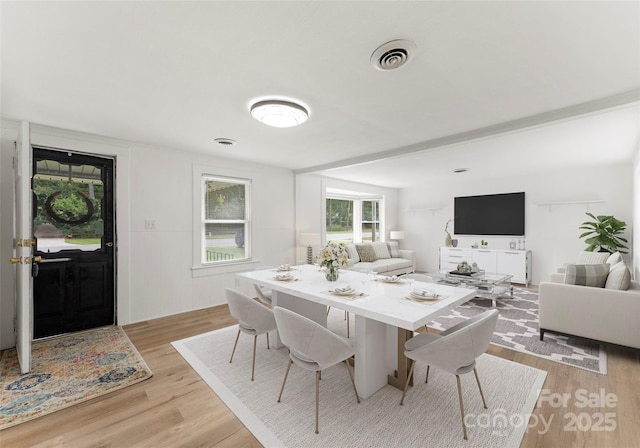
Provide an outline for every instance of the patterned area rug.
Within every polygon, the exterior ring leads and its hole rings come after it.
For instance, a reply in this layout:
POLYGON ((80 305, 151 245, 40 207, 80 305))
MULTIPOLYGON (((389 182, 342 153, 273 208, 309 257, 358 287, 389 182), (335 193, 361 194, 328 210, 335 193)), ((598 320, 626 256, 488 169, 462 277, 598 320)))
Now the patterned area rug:
MULTIPOLYGON (((514 297, 503 296, 497 300, 497 308, 499 312, 499 317, 492 341, 493 344, 554 361, 602 374, 607 374, 607 360, 604 346, 584 339, 546 333, 543 341, 539 341, 538 310, 538 295, 534 292, 523 289, 514 288, 514 297)), ((477 297, 457 308, 450 315, 441 317, 429 325, 433 328, 443 330, 484 311, 492 306, 491 300, 477 297)))
POLYGON ((0 361, 0 382, 2 394, 0 398, 0 430, 56 411, 131 385, 151 377, 152 373, 121 327, 111 326, 36 342, 32 345, 32 369, 30 373, 21 376, 15 349, 5 350, 0 361))

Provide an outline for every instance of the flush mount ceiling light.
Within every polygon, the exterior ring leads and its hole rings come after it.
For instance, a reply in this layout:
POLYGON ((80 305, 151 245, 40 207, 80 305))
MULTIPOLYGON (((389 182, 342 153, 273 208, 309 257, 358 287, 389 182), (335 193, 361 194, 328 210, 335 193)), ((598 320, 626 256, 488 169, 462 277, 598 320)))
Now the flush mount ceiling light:
POLYGON ((280 100, 267 100, 257 102, 251 106, 251 114, 254 118, 263 123, 270 126, 284 128, 300 125, 306 121, 308 117, 308 111, 302 106, 296 103, 280 100))
POLYGON ((385 71, 398 69, 409 61, 413 56, 416 47, 413 42, 406 40, 393 40, 382 45, 375 50, 371 56, 370 60, 372 64, 376 69, 385 71))

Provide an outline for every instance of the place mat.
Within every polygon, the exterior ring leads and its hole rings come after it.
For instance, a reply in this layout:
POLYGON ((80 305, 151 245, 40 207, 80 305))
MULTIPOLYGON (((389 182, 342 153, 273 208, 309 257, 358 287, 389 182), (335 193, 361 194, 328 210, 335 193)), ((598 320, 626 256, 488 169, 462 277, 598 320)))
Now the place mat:
POLYGON ((334 292, 330 290, 322 292, 325 294, 328 294, 337 297, 348 299, 366 297, 370 294, 365 293, 361 293, 356 291, 350 294, 343 294, 334 292))
POLYGON ((448 297, 449 296, 443 295, 436 295, 438 296, 431 298, 423 297, 419 298, 410 295, 405 297, 406 300, 412 301, 418 303, 428 303, 428 304, 437 302, 448 297))
POLYGON ((287 278, 285 279, 279 278, 275 276, 274 275, 273 280, 275 280, 281 282, 288 282, 299 281, 300 279, 296 277, 287 278))
POLYGON ((409 282, 405 279, 399 279, 394 281, 376 278, 375 281, 387 284, 406 284, 409 282))

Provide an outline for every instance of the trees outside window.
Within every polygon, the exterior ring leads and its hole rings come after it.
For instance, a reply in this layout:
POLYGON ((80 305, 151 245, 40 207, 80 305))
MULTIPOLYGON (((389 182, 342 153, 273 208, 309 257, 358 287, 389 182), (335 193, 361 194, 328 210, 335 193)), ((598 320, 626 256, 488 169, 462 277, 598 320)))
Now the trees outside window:
POLYGON ((244 260, 250 258, 250 227, 249 213, 250 181, 246 180, 207 176, 203 176, 202 239, 202 264, 210 264, 244 260))
POLYGON ((333 197, 329 196, 326 200, 326 241, 357 242, 371 242, 383 240, 381 233, 381 208, 382 198, 370 199, 365 199, 357 197, 350 198, 346 197, 333 197))

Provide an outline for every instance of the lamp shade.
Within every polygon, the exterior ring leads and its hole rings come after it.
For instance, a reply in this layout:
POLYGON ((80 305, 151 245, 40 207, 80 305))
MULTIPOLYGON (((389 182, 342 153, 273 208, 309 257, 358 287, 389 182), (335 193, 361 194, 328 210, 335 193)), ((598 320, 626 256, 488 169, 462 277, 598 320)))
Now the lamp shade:
POLYGON ((405 237, 405 232, 403 231, 390 231, 390 239, 395 240, 403 240, 405 237))
POLYGON ((320 234, 314 233, 302 233, 299 237, 299 241, 300 245, 305 246, 310 246, 319 245, 321 241, 321 237, 320 234))

